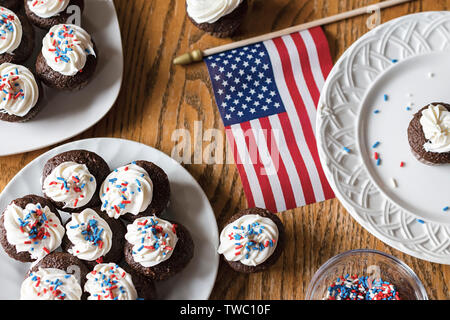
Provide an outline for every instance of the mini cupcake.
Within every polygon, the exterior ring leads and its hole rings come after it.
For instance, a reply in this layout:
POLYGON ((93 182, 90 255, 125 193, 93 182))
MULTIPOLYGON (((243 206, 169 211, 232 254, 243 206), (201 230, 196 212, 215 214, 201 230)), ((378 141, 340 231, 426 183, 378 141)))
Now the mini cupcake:
POLYGON ((450 163, 450 105, 443 103, 433 103, 425 107, 415 114, 408 128, 408 139, 413 153, 418 160, 427 165, 438 165, 450 163))
POLYGON ((11 10, 15 10, 19 9, 20 3, 23 1, 21 0, 0 0, 0 6, 5 7, 11 10))
POLYGON ((227 225, 222 231, 220 235, 220 244, 218 253, 223 255, 227 263, 236 271, 246 273, 251 273, 264 271, 276 263, 283 250, 284 244, 284 227, 280 219, 274 214, 266 210, 258 208, 244 210, 238 213, 231 218, 227 225))
POLYGON ((67 9, 71 6, 78 6, 80 9, 80 13, 82 13, 84 8, 84 0, 24 0, 24 5, 26 14, 29 20, 35 25, 43 29, 49 29, 53 26, 61 24, 69 23, 68 19, 69 21, 74 12, 67 9))
POLYGON ((31 272, 27 278, 22 282, 20 293, 20 300, 81 300, 82 294, 82 290, 80 284, 74 275, 69 274, 63 270, 55 268, 39 268, 37 271, 31 272))
POLYGON ((101 181, 104 181, 109 172, 109 168, 106 162, 98 154, 84 150, 73 150, 59 154, 47 161, 43 169, 42 184, 42 189, 45 196, 52 201, 58 209, 68 212, 80 212, 87 208, 99 206, 101 202, 98 196, 101 181))
POLYGON ((186 0, 186 8, 188 16, 194 25, 200 29, 216 37, 224 38, 233 35, 238 29, 247 12, 248 8, 247 0, 186 0))
POLYGON ((108 264, 97 264, 91 272, 86 276, 87 280, 84 288, 85 292, 89 294, 87 300, 135 300, 139 299, 148 300, 156 299, 156 290, 153 281, 142 276, 132 271, 128 272, 114 263, 110 263, 108 264))
POLYGON ((189 232, 184 226, 153 216, 154 217, 144 217, 137 219, 131 224, 127 226, 125 249, 125 259, 129 266, 135 271, 153 280, 165 280, 180 272, 185 268, 192 258, 194 253, 194 244, 189 232))
POLYGON ((59 213, 50 201, 37 195, 28 195, 21 198, 13 200, 5 210, 0 218, 0 242, 7 254, 14 259, 23 262, 32 262, 41 259, 59 247, 65 232, 59 213))
POLYGON ((83 29, 75 25, 61 24, 52 27, 47 35, 43 38, 43 46, 41 51, 37 58, 36 65, 36 72, 42 81, 48 86, 55 89, 64 90, 79 90, 85 87, 94 75, 97 65, 98 56, 96 47, 89 34, 83 29))
POLYGON ((167 207, 170 199, 170 186, 168 178, 165 172, 159 167, 153 163, 146 161, 135 161, 130 164, 119 168, 110 173, 102 185, 100 191, 100 198, 102 202, 101 210, 106 212, 109 217, 117 219, 121 217, 129 221, 132 221, 142 217, 155 215, 159 217, 167 207))
POLYGON ((31 267, 28 276, 23 283, 21 287, 21 300, 85 300, 86 295, 83 294, 82 289, 86 282, 86 277, 89 272, 88 268, 77 258, 67 253, 59 252, 53 252, 31 267))
POLYGON ((0 7, 0 32, 2 36, 0 38, 0 64, 7 62, 12 63, 21 63, 28 59, 33 52, 35 41, 35 36, 34 29, 25 17, 16 14, 12 11, 4 7, 0 7))
POLYGON ((98 210, 94 210, 88 208, 79 213, 72 213, 71 219, 66 223, 66 234, 62 242, 62 249, 78 258, 84 262, 91 268, 98 263, 109 262, 117 262, 122 260, 123 256, 124 237, 126 229, 123 223, 119 220, 110 219, 103 213, 98 210))
POLYGON ((23 66, 7 63, 0 64, 0 120, 11 122, 25 122, 30 120, 36 116, 41 110, 43 108, 42 99, 42 87, 40 83, 29 69, 23 66))

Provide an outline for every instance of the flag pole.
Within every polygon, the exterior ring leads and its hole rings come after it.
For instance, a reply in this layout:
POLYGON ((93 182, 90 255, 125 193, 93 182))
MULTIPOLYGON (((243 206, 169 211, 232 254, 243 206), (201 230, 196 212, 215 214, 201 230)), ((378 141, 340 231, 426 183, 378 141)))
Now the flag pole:
POLYGON ((247 39, 212 48, 204 50, 200 50, 198 49, 180 56, 174 59, 173 63, 177 65, 186 65, 195 62, 202 61, 204 57, 216 54, 222 52, 235 49, 244 46, 272 39, 278 37, 320 26, 326 25, 365 14, 366 14, 375 9, 382 9, 398 5, 411 1, 413 0, 390 0, 370 5, 335 15, 310 22, 273 32, 247 39))

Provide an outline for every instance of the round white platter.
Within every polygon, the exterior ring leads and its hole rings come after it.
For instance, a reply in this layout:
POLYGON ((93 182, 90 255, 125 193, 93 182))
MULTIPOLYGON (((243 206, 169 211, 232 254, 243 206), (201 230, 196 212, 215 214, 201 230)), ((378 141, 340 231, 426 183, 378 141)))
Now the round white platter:
MULTIPOLYGON (((53 149, 38 157, 21 170, 10 182, 0 194, 0 208, 2 212, 11 201, 27 194, 33 194, 42 195, 40 183, 43 167, 47 160, 56 155, 65 151, 81 149, 92 151, 103 157, 108 164, 111 170, 135 160, 145 160, 153 162, 162 168, 168 174, 171 190, 171 196, 170 205, 163 217, 180 223, 187 227, 191 234, 195 245, 194 257, 186 268, 181 273, 166 281, 156 283, 159 299, 194 300, 201 300, 208 299, 216 279, 219 263, 219 258, 217 251, 219 238, 217 225, 214 213, 208 199, 195 179, 177 162, 160 151, 146 145, 127 140, 108 138, 96 138, 72 142, 53 149)), ((18 262, 8 257, 4 251, 0 248, 0 300, 7 299, 18 299, 20 295, 20 286, 30 265, 18 262)), ((63 217, 68 218, 68 214, 62 213, 63 217)))
POLYGON ((387 244, 407 254, 436 263, 450 264, 450 211, 445 209, 450 206, 450 165, 432 167, 422 164, 415 159, 408 143, 407 128, 414 114, 426 105, 435 102, 449 102, 450 64, 450 12, 425 12, 395 19, 376 28, 362 37, 349 48, 335 65, 326 82, 320 98, 317 125, 317 141, 322 164, 335 194, 349 212, 364 228, 387 244), (376 156, 381 159, 377 164, 376 156))
MULTIPOLYGON (((0 136, 4 137, 0 142, 0 156, 4 156, 37 150, 63 141, 73 137, 91 127, 106 115, 117 99, 121 86, 123 74, 123 55, 120 29, 113 1, 97 0, 85 1, 85 8, 80 24, 90 33, 98 48, 98 63, 96 73, 86 88, 76 92, 61 92, 44 86, 43 110, 31 121, 24 123, 11 123, 0 121, 0 136)), ((36 58, 42 47, 42 40, 46 32, 35 27, 36 33, 36 41, 34 55, 24 64, 33 71, 36 58)))

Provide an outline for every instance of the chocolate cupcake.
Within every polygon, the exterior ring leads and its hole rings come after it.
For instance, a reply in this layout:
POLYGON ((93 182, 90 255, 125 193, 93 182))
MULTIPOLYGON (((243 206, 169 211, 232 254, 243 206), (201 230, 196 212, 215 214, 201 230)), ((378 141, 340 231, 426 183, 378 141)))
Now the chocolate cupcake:
POLYGON ((35 33, 33 28, 29 22, 25 17, 6 8, 0 6, 0 32, 2 35, 0 38, 0 64, 7 62, 12 63, 21 63, 29 58, 33 51, 35 43, 35 33))
POLYGON ((185 268, 192 258, 194 253, 194 244, 189 231, 183 226, 154 216, 152 217, 143 217, 136 220, 127 226, 125 249, 125 259, 129 266, 135 271, 153 280, 159 281, 167 279, 180 272, 185 268))
POLYGON ((89 34, 83 29, 75 25, 61 24, 52 27, 47 35, 43 38, 43 47, 36 60, 36 72, 43 83, 52 88, 60 90, 69 90, 71 91, 83 89, 89 82, 93 76, 97 67, 98 51, 89 34))
POLYGON ((156 290, 153 281, 138 274, 131 270, 126 270, 113 263, 107 264, 97 264, 91 272, 87 276, 87 280, 84 288, 85 292, 89 294, 87 300, 135 300, 139 299, 148 300, 156 299, 156 290))
POLYGON ((429 165, 441 165, 450 163, 450 105, 443 103, 433 103, 425 107, 415 114, 408 128, 408 139, 413 153, 416 158, 423 163, 429 165))
POLYGON ((41 111, 44 106, 42 102, 43 90, 40 82, 29 69, 23 66, 9 63, 2 63, 0 67, 0 120, 10 122, 25 122, 32 119, 41 111))
POLYGON ((122 217, 126 220, 131 221, 142 217, 155 215, 160 216, 168 206, 170 198, 170 186, 168 178, 165 172, 159 167, 153 163, 146 161, 135 161, 130 164, 119 168, 110 173, 101 186, 100 197, 102 204, 101 210, 106 212, 109 217, 117 219, 122 217))
POLYGON ((280 219, 274 214, 265 209, 253 208, 241 211, 232 217, 229 221, 227 225, 222 231, 220 235, 220 244, 218 253, 223 255, 227 263, 236 271, 244 273, 251 273, 264 271, 276 263, 282 252, 284 247, 284 227, 280 219))
POLYGON ((68 212, 80 212, 87 208, 91 208, 99 206, 101 202, 98 195, 101 183, 105 179, 109 172, 109 168, 106 162, 98 154, 85 150, 73 150, 59 154, 48 160, 43 169, 42 183, 42 187, 44 195, 53 202, 58 209, 68 212))
POLYGON ((11 10, 18 10, 20 6, 20 3, 22 3, 22 0, 0 0, 0 6, 5 7, 11 10))
POLYGON ((247 0, 186 0, 186 8, 187 14, 193 24, 200 29, 216 37, 224 38, 233 35, 239 28, 248 10, 248 5, 247 0))
POLYGON ((78 6, 80 9, 80 14, 82 14, 84 7, 84 0, 24 0, 24 5, 26 14, 29 20, 36 26, 47 30, 56 25, 70 23, 69 19, 73 16, 74 12, 67 9, 71 6, 78 6))
POLYGON ((67 253, 59 252, 55 252, 48 255, 32 267, 29 272, 28 277, 23 283, 21 289, 21 300, 84 300, 86 296, 81 293, 86 281, 86 277, 89 272, 88 268, 77 258, 67 253))
POLYGON ((65 232, 59 213, 50 201, 42 197, 35 195, 28 195, 21 198, 13 200, 5 210, 0 218, 0 242, 7 254, 14 259, 23 262, 31 262, 41 259, 59 247, 65 232))
POLYGON ((124 236, 126 232, 125 226, 122 221, 108 218, 105 214, 100 212, 100 210, 95 210, 88 208, 79 213, 72 213, 71 219, 66 224, 66 234, 62 242, 62 249, 78 258, 84 262, 92 269, 97 263, 118 262, 123 259, 124 236))

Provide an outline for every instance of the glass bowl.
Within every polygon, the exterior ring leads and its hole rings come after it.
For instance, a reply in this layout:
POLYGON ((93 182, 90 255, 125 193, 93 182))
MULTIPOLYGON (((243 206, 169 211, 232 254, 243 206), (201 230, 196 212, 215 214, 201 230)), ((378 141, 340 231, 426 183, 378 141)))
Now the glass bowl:
POLYGON ((338 277, 344 277, 347 275, 367 276, 374 280, 381 278, 384 281, 392 283, 396 288, 401 300, 429 300, 425 288, 413 270, 400 260, 388 254, 379 251, 366 249, 353 250, 342 253, 330 259, 323 265, 319 269, 313 277, 309 285, 306 295, 306 300, 322 300, 326 297, 329 286, 336 281, 338 277))

